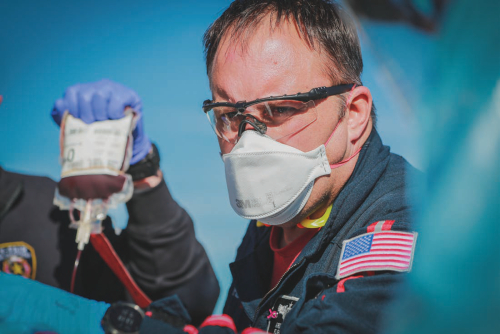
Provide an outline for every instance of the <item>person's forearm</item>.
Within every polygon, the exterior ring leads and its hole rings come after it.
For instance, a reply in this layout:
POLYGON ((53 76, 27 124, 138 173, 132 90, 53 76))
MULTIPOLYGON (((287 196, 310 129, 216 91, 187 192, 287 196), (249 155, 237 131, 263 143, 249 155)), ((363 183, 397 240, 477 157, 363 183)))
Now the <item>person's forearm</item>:
POLYGON ((134 278, 148 296, 153 300, 172 294, 178 294, 193 318, 204 317, 210 314, 217 299, 219 291, 218 284, 208 258, 203 248, 196 239, 192 220, 185 210, 180 207, 171 196, 165 182, 161 180, 159 184, 154 187, 137 192, 127 204, 129 215, 129 223, 127 231, 130 260, 128 264, 130 272, 134 278))
POLYGON ((134 190, 137 194, 138 193, 152 189, 159 185, 163 179, 163 174, 160 169, 158 170, 156 175, 150 176, 140 180, 134 181, 134 190))

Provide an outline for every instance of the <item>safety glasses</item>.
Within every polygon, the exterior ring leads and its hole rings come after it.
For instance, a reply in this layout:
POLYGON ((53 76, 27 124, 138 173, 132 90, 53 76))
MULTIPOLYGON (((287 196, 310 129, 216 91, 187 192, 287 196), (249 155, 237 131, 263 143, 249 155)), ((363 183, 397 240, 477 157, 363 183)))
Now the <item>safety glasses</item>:
POLYGON ((338 95, 349 91, 353 88, 355 84, 344 84, 330 87, 322 87, 314 88, 306 93, 300 93, 293 95, 274 96, 254 100, 249 102, 241 101, 236 103, 204 101, 203 106, 203 110, 206 114, 213 129, 218 136, 228 142, 234 144, 249 125, 255 130, 276 140, 296 133, 303 129, 317 119, 317 113, 314 101, 325 98, 329 96, 338 95))

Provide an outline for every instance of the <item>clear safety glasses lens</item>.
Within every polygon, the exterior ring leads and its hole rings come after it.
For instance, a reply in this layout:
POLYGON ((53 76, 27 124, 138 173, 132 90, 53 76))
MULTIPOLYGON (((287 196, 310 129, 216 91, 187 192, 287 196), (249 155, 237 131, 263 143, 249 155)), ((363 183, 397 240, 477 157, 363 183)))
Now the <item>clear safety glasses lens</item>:
POLYGON ((238 111, 233 107, 215 107, 207 112, 207 116, 217 136, 234 145, 238 140, 238 131, 241 123, 244 122, 245 129, 252 129, 252 122, 258 121, 266 125, 267 130, 265 134, 276 140, 292 135, 302 130, 317 119, 317 114, 314 101, 305 102, 289 100, 276 100, 278 101, 263 102, 250 106, 242 113, 238 111), (249 114, 254 117, 248 117, 249 114))

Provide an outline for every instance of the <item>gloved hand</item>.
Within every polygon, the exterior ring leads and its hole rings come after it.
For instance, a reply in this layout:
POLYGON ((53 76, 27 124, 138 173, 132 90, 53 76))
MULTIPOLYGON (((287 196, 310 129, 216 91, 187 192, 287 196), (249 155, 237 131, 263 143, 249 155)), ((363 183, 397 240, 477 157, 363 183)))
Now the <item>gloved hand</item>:
POLYGON ((95 121, 101 121, 111 119, 118 119, 123 117, 125 108, 130 107, 138 113, 139 118, 137 121, 136 127, 133 131, 133 154, 130 163, 132 165, 145 158, 151 148, 151 143, 144 131, 142 119, 142 104, 141 100, 135 91, 120 84, 107 79, 104 79, 99 81, 90 83, 78 84, 68 87, 65 92, 64 96, 56 101, 51 114, 55 122, 60 125, 65 111, 68 110, 70 114, 89 124, 95 121))
POLYGON ((49 331, 61 334, 66 333, 103 333, 100 322, 109 304, 86 299, 67 292, 20 276, 2 273, 0 271, 0 333, 14 333, 19 334, 49 331))

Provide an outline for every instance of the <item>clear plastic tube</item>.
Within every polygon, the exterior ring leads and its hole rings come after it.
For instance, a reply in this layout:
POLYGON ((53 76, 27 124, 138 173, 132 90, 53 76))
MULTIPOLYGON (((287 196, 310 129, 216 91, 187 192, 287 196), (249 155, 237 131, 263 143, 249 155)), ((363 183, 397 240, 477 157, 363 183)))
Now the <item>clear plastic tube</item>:
POLYGON ((121 191, 113 194, 107 199, 72 199, 62 196, 57 188, 54 197, 54 204, 62 210, 68 210, 71 222, 69 227, 77 229, 76 241, 78 245, 78 249, 82 250, 88 242, 91 234, 102 233, 102 222, 107 216, 108 209, 112 208, 116 208, 119 204, 124 203, 132 197, 134 187, 131 175, 125 174, 125 181, 121 191), (80 211, 80 219, 76 220, 73 213, 75 209, 80 211))

